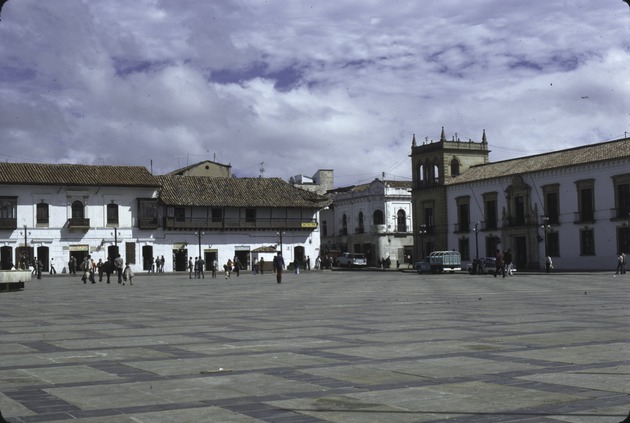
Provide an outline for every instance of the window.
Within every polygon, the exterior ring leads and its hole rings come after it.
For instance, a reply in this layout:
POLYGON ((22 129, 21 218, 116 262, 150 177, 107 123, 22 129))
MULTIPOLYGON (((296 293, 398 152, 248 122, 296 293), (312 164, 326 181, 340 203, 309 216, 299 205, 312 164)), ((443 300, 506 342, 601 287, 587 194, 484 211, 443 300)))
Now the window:
POLYGON ((556 257, 560 256, 559 232, 548 232, 547 235, 547 250, 549 255, 552 256, 556 257))
POLYGON ((456 199, 457 205, 457 212, 458 214, 457 219, 457 223, 455 228, 455 232, 466 232, 470 231, 470 217, 469 202, 470 200, 469 196, 464 196, 456 199))
POLYGON ((127 263, 134 264, 136 263, 136 248, 135 250, 136 244, 133 242, 126 242, 125 245, 125 260, 127 263))
POLYGON ((117 204, 111 203, 112 204, 107 204, 107 225, 112 226, 112 225, 117 226, 119 223, 119 208, 117 204))
POLYGON ((138 199, 138 209, 139 217, 138 219, 140 228, 158 228, 158 199, 138 199))
POLYGON ((498 221, 497 204, 496 199, 495 199, 485 201, 485 229, 490 230, 497 229, 498 225, 497 226, 498 221))
POLYGON ((578 194, 578 212, 575 221, 578 223, 591 223, 595 222, 594 209, 594 179, 578 181, 576 183, 578 194))
POLYGON ((525 225, 526 221, 525 220, 525 200, 523 196, 517 196, 514 198, 515 216, 515 225, 520 226, 525 225))
POLYGON ((460 238, 458 242, 458 246, 462 261, 463 260, 470 260, 470 245, 469 238, 460 238))
POLYGON ((182 222, 183 222, 186 220, 186 216, 185 209, 184 207, 174 207, 174 213, 175 221, 182 222))
POLYGON ((620 219, 628 219, 630 216, 630 173, 625 175, 613 176, 615 199, 615 210, 613 218, 620 219))
POLYGON ((397 232, 407 232, 406 218, 406 214, 404 210, 400 209, 397 213, 397 232))
POLYGON ((545 196, 545 209, 546 215, 550 224, 559 224, 559 192, 548 192, 545 196))
POLYGON ((584 229, 580 231, 580 254, 584 256, 589 255, 595 255, 594 233, 593 229, 584 229))
POLYGON ((456 176, 460 174, 460 166, 459 161, 455 158, 454 157, 451 161, 450 166, 451 172, 451 176, 456 176))
POLYGON ((222 222, 223 220, 223 209, 219 208, 213 208, 211 214, 212 212, 212 222, 222 222))
POLYGON ((38 226, 48 226, 49 224, 49 205, 46 203, 41 203, 37 204, 36 209, 36 222, 38 226))
POLYGON ((328 221, 325 220, 321 221, 321 226, 322 236, 328 236, 327 226, 327 222, 328 221))
POLYGON ((348 223, 347 222, 347 218, 346 214, 343 214, 342 219, 342 226, 341 235, 347 235, 348 233, 347 227, 348 223))
POLYGON ((84 206, 82 202, 77 200, 76 200, 72 203, 71 207, 72 219, 84 219, 84 206))
POLYGON ((425 217, 424 224, 425 224, 427 228, 431 228, 434 224, 433 219, 434 221, 433 214, 433 208, 431 207, 426 207, 425 205, 424 212, 424 219, 425 217))
POLYGON ((382 210, 375 210, 373 214, 373 224, 376 225, 380 225, 384 224, 384 215, 382 210))
POLYGON ((357 233, 361 233, 360 234, 364 233, 364 217, 363 212, 359 212, 358 217, 358 222, 357 233))
POLYGON ((0 197, 0 229, 17 229, 17 197, 0 197))
POLYGON ((256 221, 256 209, 254 208, 247 208, 245 211, 245 218, 246 222, 253 223, 257 222, 256 221))

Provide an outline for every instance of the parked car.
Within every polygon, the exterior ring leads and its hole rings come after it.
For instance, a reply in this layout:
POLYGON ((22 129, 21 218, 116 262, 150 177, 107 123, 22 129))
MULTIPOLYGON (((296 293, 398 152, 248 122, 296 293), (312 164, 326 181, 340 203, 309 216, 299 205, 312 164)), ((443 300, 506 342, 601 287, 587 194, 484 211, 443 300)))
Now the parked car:
POLYGON ((415 262, 414 266, 418 273, 420 274, 428 272, 430 272, 431 268, 430 259, 428 255, 424 260, 415 262))
POLYGON ((366 266, 367 266, 367 260, 364 254, 355 253, 351 253, 345 252, 341 256, 337 257, 337 265, 341 267, 366 266))
MULTIPOLYGON (((489 274, 494 273, 496 268, 496 258, 492 257, 483 257, 479 259, 481 261, 483 272, 489 274)), ((473 267, 474 261, 467 265, 467 270, 469 274, 474 274, 476 273, 473 267)))

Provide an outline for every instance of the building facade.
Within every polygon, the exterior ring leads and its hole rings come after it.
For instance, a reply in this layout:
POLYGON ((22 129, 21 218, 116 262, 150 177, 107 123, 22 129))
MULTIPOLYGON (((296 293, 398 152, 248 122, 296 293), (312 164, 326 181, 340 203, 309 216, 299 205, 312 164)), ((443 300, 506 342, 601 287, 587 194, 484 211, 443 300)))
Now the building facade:
POLYGON ((450 180, 447 189, 448 219, 449 223, 448 244, 471 257, 494 256, 496 249, 503 251, 511 250, 517 268, 543 269, 546 256, 550 256, 556 269, 577 270, 615 269, 618 252, 630 253, 630 138, 618 140, 473 167, 450 180))
MULTIPOLYGON (((413 135, 411 152, 412 174, 413 229, 415 250, 415 257, 424 257, 433 251, 459 249, 449 238, 449 221, 448 210, 451 205, 448 203, 447 188, 452 179, 465 172, 471 167, 488 163, 489 149, 484 129, 481 142, 462 141, 454 137, 450 141, 446 139, 444 128, 442 127, 440 140, 436 142, 427 140, 419 146, 413 135)), ((462 257, 467 257, 464 250, 462 257)))
POLYGON ((255 249, 282 251, 287 263, 301 263, 308 257, 317 257, 320 245, 317 211, 327 205, 327 198, 294 187, 278 179, 189 176, 170 175, 155 177, 145 167, 0 163, 0 265, 5 270, 37 258, 43 263, 46 272, 53 264, 58 272, 67 271, 69 260, 74 256, 79 263, 88 253, 96 261, 120 254, 135 272, 148 271, 156 257, 165 257, 164 271, 186 271, 188 257, 204 256, 207 268, 214 259, 221 265, 236 256, 247 269, 255 249))
POLYGON ((330 192, 332 203, 328 209, 321 212, 322 253, 334 257, 344 252, 362 253, 366 255, 369 266, 376 266, 384 260, 395 265, 397 260, 401 265, 407 265, 407 261, 413 260, 413 220, 411 204, 411 181, 393 181, 376 179, 368 184, 339 188, 330 192))

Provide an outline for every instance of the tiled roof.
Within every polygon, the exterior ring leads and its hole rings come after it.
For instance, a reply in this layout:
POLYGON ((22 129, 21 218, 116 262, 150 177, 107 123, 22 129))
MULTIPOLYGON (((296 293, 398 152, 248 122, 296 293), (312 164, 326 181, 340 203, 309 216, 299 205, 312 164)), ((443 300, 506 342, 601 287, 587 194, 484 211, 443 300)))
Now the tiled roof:
POLYGON ((156 178, 163 184, 159 196, 161 201, 167 205, 195 206, 236 207, 295 207, 318 208, 328 205, 330 200, 326 197, 295 187, 279 178, 250 178, 216 177, 176 176, 163 175, 156 178))
POLYGON ((85 186, 126 186, 159 187, 159 182, 145 167, 139 166, 84 165, 68 164, 47 164, 25 163, 14 163, 0 162, 0 184, 25 185, 62 185, 85 186))
POLYGON ((490 163, 472 167, 461 174, 451 179, 447 184, 451 185, 465 183, 502 177, 523 174, 586 164, 623 158, 626 159, 630 158, 630 138, 584 146, 570 149, 498 162, 490 163))

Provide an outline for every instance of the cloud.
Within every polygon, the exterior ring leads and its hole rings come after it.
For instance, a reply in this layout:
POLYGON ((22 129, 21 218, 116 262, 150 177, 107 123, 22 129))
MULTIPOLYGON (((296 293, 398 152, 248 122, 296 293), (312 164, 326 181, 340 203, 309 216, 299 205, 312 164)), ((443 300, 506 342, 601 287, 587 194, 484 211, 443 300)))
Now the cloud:
POLYGON ((128 1, 22 0, 5 4, 0 25, 0 119, 1 159, 13 161, 118 163, 151 166, 158 173, 208 158, 231 164, 237 176, 257 176, 260 162, 265 162, 265 176, 289 177, 298 173, 312 174, 319 168, 334 168, 337 186, 369 181, 387 171, 394 178, 411 178, 408 159, 411 137, 437 139, 443 125, 449 136, 479 141, 485 128, 494 160, 616 138, 630 130, 627 37, 629 16, 622 2, 481 0, 472 4, 458 0, 428 2, 370 0, 363 2, 252 1, 150 0, 128 1))

